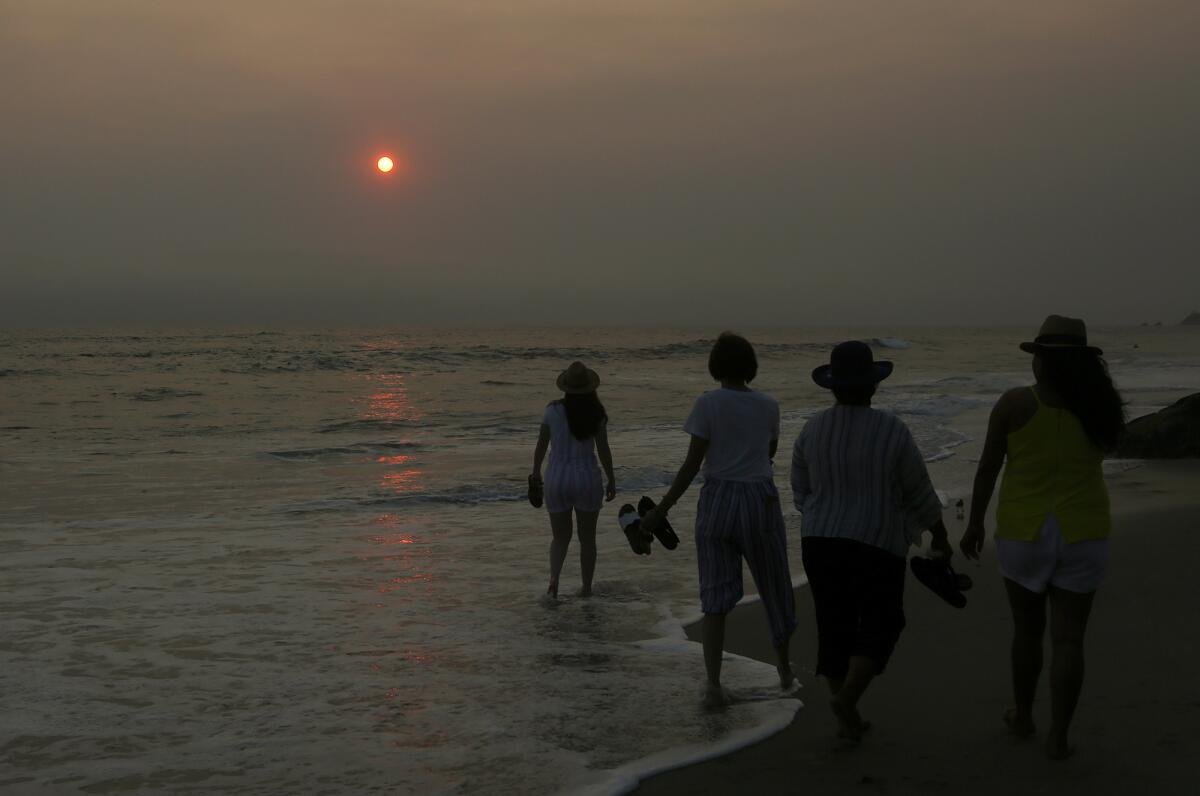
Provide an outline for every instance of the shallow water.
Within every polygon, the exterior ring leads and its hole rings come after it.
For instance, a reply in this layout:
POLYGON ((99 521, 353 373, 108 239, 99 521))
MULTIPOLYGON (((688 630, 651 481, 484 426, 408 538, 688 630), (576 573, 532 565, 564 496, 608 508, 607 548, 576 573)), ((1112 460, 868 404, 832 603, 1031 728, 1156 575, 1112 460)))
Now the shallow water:
MULTIPOLYGON (((5 596, 0 637, 0 786, 12 790, 302 792, 545 792, 620 788, 644 765, 662 766, 784 723, 800 703, 772 686, 774 668, 737 658, 725 665, 740 704, 715 714, 698 708, 701 657, 679 628, 698 609, 690 534, 694 493, 672 513, 685 543, 676 551, 633 557, 615 523, 616 505, 665 490, 687 447, 680 426, 695 395, 711 386, 705 367, 709 341, 695 330, 583 330, 6 333, 0 335, 0 579, 5 596), (601 515, 597 593, 590 601, 570 596, 578 565, 568 558, 561 603, 543 602, 549 527, 522 497, 540 415, 559 369, 580 357, 602 375, 621 494, 601 515)), ((899 412, 914 430, 938 487, 952 499, 966 492, 986 411, 1002 389, 1027 382, 1028 357, 1015 349, 1021 330, 811 329, 751 333, 760 355, 759 387, 781 400, 784 422, 777 480, 788 506, 787 453, 805 418, 829 400, 807 377, 838 339, 875 339, 876 355, 898 363, 877 401, 899 412)), ((1200 359, 1192 329, 1094 330, 1136 415, 1200 386, 1200 359)), ((794 576, 799 576, 798 519, 788 512, 794 576)))

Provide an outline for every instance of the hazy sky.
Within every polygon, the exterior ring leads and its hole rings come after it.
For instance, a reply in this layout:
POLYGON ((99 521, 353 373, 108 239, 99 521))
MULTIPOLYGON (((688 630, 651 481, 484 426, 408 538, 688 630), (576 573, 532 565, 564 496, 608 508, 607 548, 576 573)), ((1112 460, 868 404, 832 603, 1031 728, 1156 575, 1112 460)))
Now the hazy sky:
POLYGON ((1177 321, 1200 302, 1200 2, 1021 0, 536 0, 334 1, 0 0, 0 325, 152 323, 328 324, 487 323, 684 323, 714 326, 749 324, 1036 322, 1050 311, 1082 315, 1095 323, 1177 321), (372 164, 385 151, 407 160, 405 172, 383 179, 372 164))

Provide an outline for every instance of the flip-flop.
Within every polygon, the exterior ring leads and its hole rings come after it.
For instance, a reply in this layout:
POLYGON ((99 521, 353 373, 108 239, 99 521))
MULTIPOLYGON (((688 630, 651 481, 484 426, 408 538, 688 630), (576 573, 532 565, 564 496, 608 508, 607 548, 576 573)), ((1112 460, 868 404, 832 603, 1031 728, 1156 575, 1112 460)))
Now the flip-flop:
MULTIPOLYGON (((676 549, 680 540, 665 516, 660 518, 658 526, 654 531, 654 535, 663 546, 669 550, 676 549)), ((643 517, 656 507, 656 503, 646 495, 640 499, 637 509, 639 517, 643 517)))
POLYGON ((541 508, 543 504, 543 482, 535 476, 531 474, 528 479, 528 491, 527 496, 530 504, 535 508, 541 508))
POLYGON ((642 529, 640 516, 631 504, 623 504, 620 508, 618 514, 618 521, 634 553, 641 555, 649 555, 651 551, 651 535, 642 529))
POLYGON ((911 569, 916 579, 948 603, 957 608, 965 607, 967 600, 959 588, 956 575, 945 560, 914 556, 910 561, 911 569))

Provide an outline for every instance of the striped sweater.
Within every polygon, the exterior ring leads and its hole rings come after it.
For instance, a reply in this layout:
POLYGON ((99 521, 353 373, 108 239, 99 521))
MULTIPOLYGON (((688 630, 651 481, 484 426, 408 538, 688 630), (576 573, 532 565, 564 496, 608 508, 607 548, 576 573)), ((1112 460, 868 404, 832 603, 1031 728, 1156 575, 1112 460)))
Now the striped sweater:
POLYGON ((904 558, 909 544, 919 544, 921 533, 940 518, 941 504, 934 490, 920 452, 907 426, 895 415, 868 407, 838 404, 815 415, 806 423, 794 445, 790 478, 796 507, 802 514, 801 536, 834 537, 862 541, 904 558))

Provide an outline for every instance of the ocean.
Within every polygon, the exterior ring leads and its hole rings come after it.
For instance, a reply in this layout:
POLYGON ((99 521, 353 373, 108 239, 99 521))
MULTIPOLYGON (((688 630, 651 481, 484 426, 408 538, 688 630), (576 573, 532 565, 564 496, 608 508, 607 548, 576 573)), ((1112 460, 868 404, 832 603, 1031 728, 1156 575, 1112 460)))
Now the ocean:
MULTIPOLYGON (((717 713, 701 710, 702 657, 681 626, 698 615, 695 556, 690 539, 697 484, 671 513, 683 545, 635 557, 615 522, 617 505, 663 494, 687 450, 682 423, 696 395, 713 387, 705 366, 716 329, 501 329, 0 331, 0 788, 6 792, 451 793, 614 793, 646 773, 734 748, 786 726, 806 698, 779 694, 773 667, 731 655, 724 676, 739 702, 717 713), (575 358, 600 372, 620 493, 601 513, 595 597, 579 599, 577 545, 567 557, 560 602, 547 602, 549 523, 524 497, 542 408, 555 397, 554 377, 575 358)), ((988 410, 1002 390, 1030 382, 1029 357, 1015 347, 1034 332, 1025 328, 745 329, 761 360, 755 386, 780 400, 784 425, 775 472, 786 510, 793 574, 800 583, 799 524, 787 484, 791 444, 807 417, 831 400, 808 376, 840 339, 864 339, 897 367, 875 400, 907 421, 948 504, 968 493, 988 410)), ((1200 348, 1194 327, 1091 329, 1136 417, 1200 388, 1200 348)), ((953 537, 961 526, 950 507, 945 515, 953 537)))

